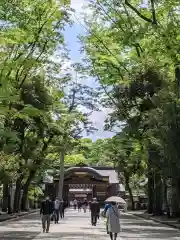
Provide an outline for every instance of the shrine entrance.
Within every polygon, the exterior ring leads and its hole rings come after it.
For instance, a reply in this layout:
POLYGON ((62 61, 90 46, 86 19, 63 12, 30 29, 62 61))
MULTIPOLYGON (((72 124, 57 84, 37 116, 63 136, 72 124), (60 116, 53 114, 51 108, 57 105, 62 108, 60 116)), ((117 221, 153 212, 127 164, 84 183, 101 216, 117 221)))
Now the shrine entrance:
POLYGON ((93 190, 93 185, 91 184, 69 184, 69 188, 68 201, 73 201, 75 199, 83 200, 85 198, 89 201, 91 200, 94 195, 93 190))
POLYGON ((107 188, 108 188, 109 178, 105 177, 100 174, 94 169, 90 167, 84 167, 80 166, 82 167, 75 167, 69 168, 65 171, 64 184, 64 189, 63 194, 64 200, 68 201, 69 202, 75 199, 77 199, 81 200, 85 198, 89 201, 94 197, 96 197, 100 198, 99 201, 103 196, 103 201, 108 195, 107 188), (101 191, 102 195, 102 196, 97 196, 97 191, 101 191))
MULTIPOLYGON (((117 175, 114 169, 109 167, 94 167, 84 166, 80 166, 70 167, 65 169, 64 177, 63 196, 64 201, 69 202, 75 199, 80 199, 81 200, 85 198, 89 201, 94 197, 96 197, 100 203, 104 203, 105 199, 109 197, 117 194, 117 187, 119 183, 117 175)), ((46 189, 46 193, 51 195, 53 199, 56 197, 58 192, 59 174, 53 175, 53 184, 47 184, 46 189)))

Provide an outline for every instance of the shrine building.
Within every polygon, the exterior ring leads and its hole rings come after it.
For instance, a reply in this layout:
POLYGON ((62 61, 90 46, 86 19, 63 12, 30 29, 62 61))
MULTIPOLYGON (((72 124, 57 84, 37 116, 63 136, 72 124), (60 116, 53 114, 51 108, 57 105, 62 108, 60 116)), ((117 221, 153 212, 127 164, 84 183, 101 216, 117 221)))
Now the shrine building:
MULTIPOLYGON (((73 167, 65 167, 64 180, 63 193, 63 197, 64 201, 69 202, 75 199, 82 199, 86 198, 89 202, 94 197, 96 197, 100 203, 104 203, 104 200, 109 197, 119 194, 119 186, 120 186, 117 172, 115 170, 113 167, 106 167, 98 166, 92 167, 85 165, 80 165, 73 167)), ((53 176, 53 183, 45 183, 45 194, 51 195, 53 200, 57 196, 58 190, 59 178, 59 174, 55 173, 53 176)))

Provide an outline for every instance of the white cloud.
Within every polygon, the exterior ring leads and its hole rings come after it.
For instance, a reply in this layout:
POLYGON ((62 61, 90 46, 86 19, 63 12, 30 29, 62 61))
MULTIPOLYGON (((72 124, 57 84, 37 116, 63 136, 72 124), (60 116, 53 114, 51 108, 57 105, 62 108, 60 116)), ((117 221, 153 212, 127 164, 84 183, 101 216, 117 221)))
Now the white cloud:
MULTIPOLYGON (((92 134, 89 136, 88 137, 92 138, 94 141, 100 138, 105 138, 112 137, 114 134, 112 132, 104 131, 104 122, 106 119, 108 115, 109 112, 110 114, 110 109, 106 109, 102 108, 101 111, 97 112, 98 111, 94 111, 89 118, 93 123, 93 125, 99 130, 93 134, 92 134)), ((92 12, 92 10, 91 9, 87 7, 89 2, 91 2, 88 0, 71 0, 71 9, 72 7, 75 11, 75 12, 72 17, 73 21, 81 26, 85 25, 84 24, 84 18, 88 16, 88 17, 91 16, 92 12)), ((93 78, 89 77, 90 78, 82 79, 80 80, 82 84, 88 85, 88 86, 96 88, 97 83, 95 81, 93 78)), ((76 73, 71 69, 72 76, 75 78, 76 77, 76 73)), ((85 109, 82 108, 80 109, 85 111, 85 109)))
POLYGON ((108 109, 102 108, 101 111, 95 111, 91 114, 90 119, 95 125, 97 127, 101 127, 103 122, 104 122, 107 117, 107 116, 111 111, 111 110, 107 108, 108 109))
POLYGON ((75 22, 78 21, 83 22, 83 20, 85 16, 85 15, 89 15, 91 14, 91 10, 87 7, 89 3, 89 0, 71 0, 71 7, 75 10, 75 14, 73 15, 73 19, 75 22))
POLYGON ((82 9, 84 5, 87 5, 87 1, 83 0, 71 0, 71 6, 74 10, 75 8, 76 14, 82 13, 82 9))
POLYGON ((97 139, 104 138, 108 138, 114 136, 114 133, 108 131, 104 131, 104 122, 106 119, 108 115, 112 110, 107 108, 108 109, 103 108, 103 109, 100 110, 102 111, 94 111, 89 118, 92 122, 94 126, 95 127, 99 130, 89 136, 93 141, 96 141, 97 139))

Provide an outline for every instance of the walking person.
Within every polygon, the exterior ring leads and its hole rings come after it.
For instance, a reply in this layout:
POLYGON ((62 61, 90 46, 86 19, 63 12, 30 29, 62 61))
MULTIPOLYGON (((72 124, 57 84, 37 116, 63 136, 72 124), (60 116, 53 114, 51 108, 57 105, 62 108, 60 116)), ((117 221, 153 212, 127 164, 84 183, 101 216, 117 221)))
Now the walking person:
POLYGON ((78 212, 82 211, 81 210, 81 207, 82 205, 80 200, 78 200, 77 204, 78 208, 78 212))
POLYGON ((91 203, 93 202, 89 201, 88 206, 89 204, 89 211, 91 211, 91 203))
POLYGON ((120 215, 119 211, 115 202, 112 202, 110 207, 108 209, 106 213, 107 221, 108 230, 110 237, 111 240, 115 240, 117 239, 117 235, 120 231, 120 215))
POLYGON ((86 213, 87 207, 88 207, 88 203, 86 199, 84 199, 83 206, 84 213, 86 213))
POLYGON ((91 214, 91 222, 92 226, 96 226, 97 222, 97 219, 99 215, 100 211, 100 207, 98 202, 96 198, 93 198, 93 201, 91 203, 91 208, 90 206, 91 214))
POLYGON ((53 204, 52 200, 51 202, 48 195, 42 203, 41 202, 40 214, 42 217, 42 224, 43 232, 47 231, 45 232, 48 233, 49 231, 51 218, 51 214, 52 214, 54 210, 53 204))
POLYGON ((60 215, 61 219, 65 217, 64 216, 65 204, 63 200, 61 200, 60 203, 60 215))
POLYGON ((55 224, 58 224, 59 220, 60 208, 60 202, 58 198, 57 197, 54 203, 54 207, 55 217, 55 224))
POLYGON ((77 200, 75 198, 73 202, 74 210, 76 210, 77 206, 77 200))
MULTIPOLYGON (((111 207, 111 204, 110 203, 106 203, 103 211, 103 217, 106 217, 107 210, 111 207)), ((106 220, 106 228, 107 234, 109 234, 108 227, 108 223, 106 220)))

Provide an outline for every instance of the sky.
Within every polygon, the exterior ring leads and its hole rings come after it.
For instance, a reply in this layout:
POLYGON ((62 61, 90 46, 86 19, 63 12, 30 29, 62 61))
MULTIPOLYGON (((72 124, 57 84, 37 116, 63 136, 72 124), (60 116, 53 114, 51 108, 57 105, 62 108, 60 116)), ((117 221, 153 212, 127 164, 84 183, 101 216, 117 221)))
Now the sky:
MULTIPOLYGON (((72 27, 67 26, 65 30, 65 40, 70 50, 70 54, 71 62, 73 63, 80 62, 82 58, 82 56, 79 51, 79 50, 81 46, 78 40, 77 36, 80 34, 80 35, 84 35, 85 34, 85 30, 82 26, 78 21, 75 21, 75 22, 72 27)), ((108 113, 108 109, 103 109, 102 111, 98 112, 94 111, 90 117, 90 119, 98 130, 94 134, 87 136, 89 137, 94 141, 100 138, 105 138, 112 137, 113 133, 112 132, 108 132, 103 130, 103 125, 108 113)), ((76 11, 75 15, 80 21, 82 20, 82 16, 81 12, 85 10, 82 10, 82 6, 86 4, 88 0, 71 0, 71 7, 76 11)), ((89 78, 86 83, 88 85, 95 88, 96 84, 94 80, 95 79, 89 78)))

